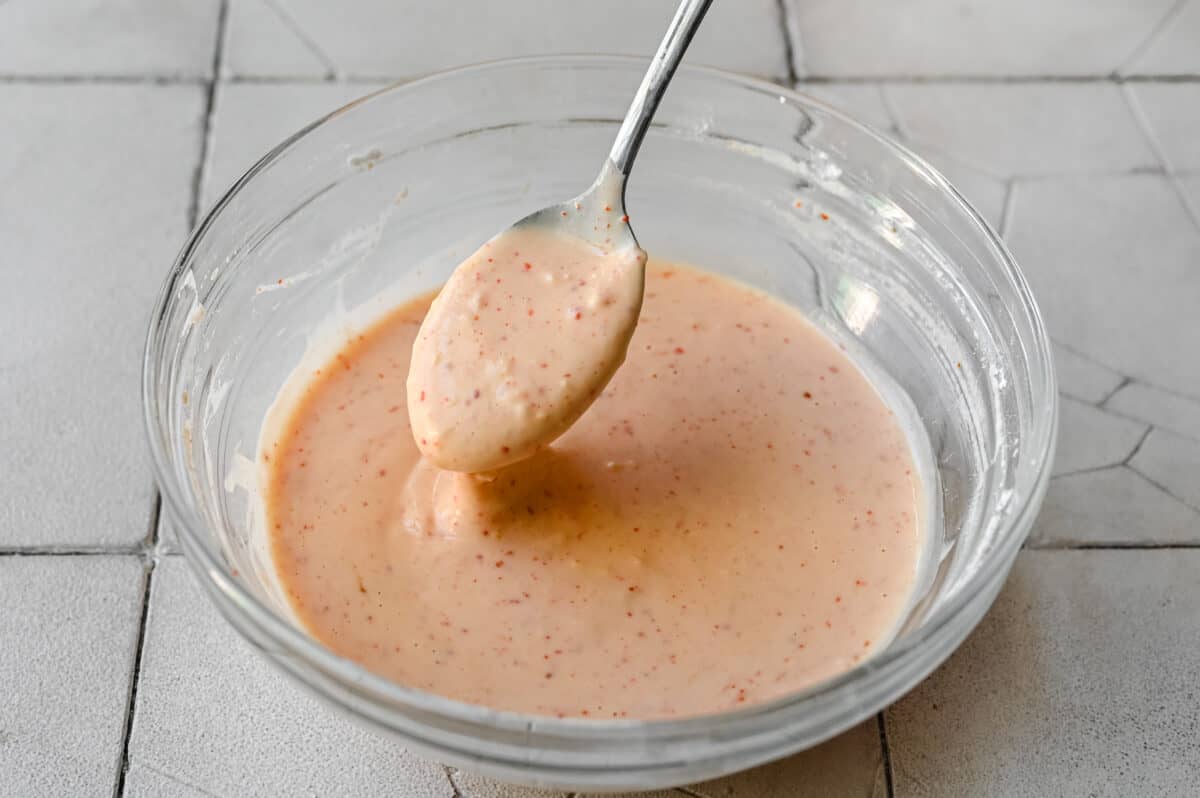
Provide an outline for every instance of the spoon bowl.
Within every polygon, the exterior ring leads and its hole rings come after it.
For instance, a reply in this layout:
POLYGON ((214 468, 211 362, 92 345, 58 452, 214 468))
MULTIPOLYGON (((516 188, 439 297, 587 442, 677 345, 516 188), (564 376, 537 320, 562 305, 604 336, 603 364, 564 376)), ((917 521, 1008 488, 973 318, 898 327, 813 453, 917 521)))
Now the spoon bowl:
POLYGON ((633 235, 624 206, 625 182, 657 107, 712 0, 683 0, 631 103, 604 166, 590 189, 572 200, 539 209, 489 241, 456 269, 426 315, 415 341, 406 392, 414 439, 423 455, 443 469, 465 472, 494 471, 531 456, 561 435, 595 401, 623 361, 638 320, 644 289, 646 256, 633 235))

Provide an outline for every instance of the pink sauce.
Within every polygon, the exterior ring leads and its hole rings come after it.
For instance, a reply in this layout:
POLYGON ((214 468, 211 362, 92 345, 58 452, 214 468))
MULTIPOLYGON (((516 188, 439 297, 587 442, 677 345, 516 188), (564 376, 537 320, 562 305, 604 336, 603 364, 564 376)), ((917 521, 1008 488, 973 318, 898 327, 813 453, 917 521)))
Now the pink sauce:
POLYGON ((645 254, 633 247, 608 252, 572 236, 545 231, 535 227, 513 227, 483 246, 457 268, 428 311, 414 345, 406 398, 414 437, 422 454, 441 468, 467 472, 495 470, 528 457, 566 431, 592 403, 623 361, 642 304, 645 254))
POLYGON ((430 299, 413 300, 366 330, 317 371, 296 374, 267 420, 260 453, 267 526, 279 580, 301 624, 332 650, 400 683, 492 708, 561 716, 652 718, 705 714, 781 696, 844 672, 888 642, 910 597, 921 551, 920 484, 907 440, 894 414, 847 356, 794 311, 769 297, 713 275, 671 264, 650 263, 642 313, 624 364, 591 407, 551 447, 487 477, 441 470, 420 456, 404 400, 411 350, 430 299))

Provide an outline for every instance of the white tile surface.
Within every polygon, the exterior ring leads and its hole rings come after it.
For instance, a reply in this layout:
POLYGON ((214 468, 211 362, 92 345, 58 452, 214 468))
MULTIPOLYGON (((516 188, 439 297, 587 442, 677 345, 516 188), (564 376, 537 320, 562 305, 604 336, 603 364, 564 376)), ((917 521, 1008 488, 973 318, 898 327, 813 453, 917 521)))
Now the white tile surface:
POLYGON ((729 777, 689 786, 688 790, 705 798, 805 798, 823 796, 863 796, 867 798, 884 798, 887 794, 880 738, 876 719, 872 718, 843 734, 813 749, 771 764, 729 777))
MULTIPOLYGON (((659 790, 655 791, 647 791, 627 794, 626 798, 690 798, 687 793, 682 792, 678 790, 659 790)), ((604 798, 613 794, 591 793, 577 793, 574 798, 604 798)))
POLYGON ((219 0, 36 0, 32 2, 0 2, 0 74, 39 75, 204 77, 210 74, 217 27, 219 0))
POLYGON ((1055 342, 1052 346, 1054 361, 1061 393, 1087 402, 1098 403, 1110 395, 1121 383, 1123 378, 1117 372, 1100 365, 1055 342))
POLYGON ((1115 370, 1182 393, 1200 397, 1200 359, 1179 354, 1200 351, 1200 324, 1192 323, 1200 303, 1200 234, 1167 178, 1156 174, 1018 181, 1007 240, 1032 288, 1052 337, 1080 353, 1115 370))
POLYGON ((121 798, 164 798, 168 796, 175 798, 214 798, 212 794, 154 767, 140 764, 131 767, 127 770, 124 788, 121 798))
POLYGON ((184 237, 192 174, 198 157, 203 90, 198 86, 0 84, 0 245, 6 285, 0 296, 0 469, 6 490, 0 505, 0 546, 134 546, 146 536, 153 496, 139 403, 141 351, 152 300, 184 237))
POLYGON ((1185 203, 1190 207, 1192 217, 1200 222, 1200 173, 1194 173, 1178 177, 1177 181, 1183 194, 1185 203))
MULTIPOLYGON (((414 0, 356 0, 335 4, 317 0, 267 0, 277 6, 341 74, 369 77, 409 77, 458 65, 515 56, 557 52, 626 53, 651 56, 677 4, 674 0, 615 0, 609 3, 559 2, 552 0, 516 0, 504 3, 433 3, 414 0)), ((713 65, 748 73, 784 79, 788 74, 784 36, 776 0, 744 0, 734 3, 716 3, 687 56, 690 63, 713 65)), ((228 61, 238 74, 270 75, 283 64, 283 74, 294 75, 302 65, 296 57, 295 36, 276 35, 265 40, 246 35, 235 26, 230 29, 228 61), (292 54, 285 57, 271 52, 276 42, 292 54)), ((310 63, 307 74, 318 75, 324 70, 310 63)))
POLYGON ((1193 794, 1200 771, 1200 738, 1196 726, 1196 685, 1200 680, 1200 658, 1196 658, 1196 619, 1200 614, 1200 551, 1076 552, 1023 552, 997 603, 961 649, 926 681, 888 712, 889 739, 897 796, 1037 795, 1182 796, 1193 794))
POLYGON ((1053 473, 1059 475, 1119 464, 1129 456, 1147 431, 1147 425, 1120 417, 1074 399, 1064 397, 1060 404, 1060 426, 1053 473))
POLYGON ((567 798, 568 794, 563 791, 510 785, 463 771, 457 771, 452 774, 451 779, 462 798, 567 798))
POLYGON ((134 556, 4 557, 0 558, 0 794, 8 796, 45 795, 108 795, 115 789, 121 754, 129 690, 140 621, 144 568, 134 556))
POLYGON ((1174 0, 1134 2, 1123 0, 1011 0, 1002 3, 991 0, 914 0, 904 3, 881 3, 874 0, 785 0, 798 29, 805 73, 824 76, 1005 75, 1109 75, 1147 38, 1174 0))
POLYGON ((1051 480, 1041 512, 1035 523, 1030 539, 1033 545, 1063 546, 1083 544, 1130 545, 1200 543, 1200 514, 1129 468, 1121 466, 1060 477, 1051 480))
POLYGON ((1193 400, 1140 383, 1134 382, 1124 387, 1105 403, 1105 407, 1114 412, 1152 424, 1200 441, 1200 400, 1193 400))
POLYGON ((1160 429, 1154 429, 1131 462, 1130 466, 1151 481, 1194 509, 1200 508, 1200 441, 1183 437, 1160 429))
POLYGON ((1200 0, 1185 0, 1177 13, 1173 15, 1166 25, 1147 45, 1122 73, 1129 75, 1191 75, 1200 74, 1200 0))
POLYGON ((401 795, 413 798, 452 798, 454 791, 442 767, 404 751, 398 744, 348 721, 293 685, 241 640, 196 586, 182 557, 164 557, 155 571, 133 730, 129 748, 130 774, 142 768, 156 772, 139 777, 141 784, 180 782, 202 792, 218 795, 401 795))
POLYGON ((333 65, 308 36, 295 27, 282 4, 277 0, 229 0, 227 32, 221 68, 223 76, 257 74, 285 77, 327 77, 335 73, 333 65))
MULTIPOLYGON (((1200 170, 1200 83, 1154 83, 1133 85, 1131 90, 1164 153, 1170 168, 1177 171, 1200 170)), ((1200 41, 1196 41, 1196 49, 1200 50, 1200 41)))
POLYGON ((884 89, 897 115, 901 130, 916 145, 931 145, 985 172, 1001 177, 1082 172, 1114 172, 1157 167, 1157 159, 1118 86, 1109 83, 1079 84, 1055 83, 946 83, 890 85, 884 89))
POLYGON ((318 118, 386 84, 237 83, 220 85, 215 98, 208 163, 203 180, 202 208, 207 209, 254 163, 284 139, 318 118))

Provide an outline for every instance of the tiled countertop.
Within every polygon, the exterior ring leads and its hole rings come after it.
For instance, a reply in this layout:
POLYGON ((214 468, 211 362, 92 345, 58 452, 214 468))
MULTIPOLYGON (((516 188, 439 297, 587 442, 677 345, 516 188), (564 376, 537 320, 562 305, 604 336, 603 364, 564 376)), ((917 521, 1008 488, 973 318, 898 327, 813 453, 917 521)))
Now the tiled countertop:
MULTIPOLYGON (((542 794, 447 771, 333 715, 253 655, 203 598, 158 520, 157 499, 144 450, 138 395, 141 344, 152 297, 196 215, 261 152, 303 123, 379 84, 467 61, 542 51, 651 51, 674 0, 456 2, 276 0, 12 0, 0 3, 0 512, 0 795, 271 795, 522 796, 542 794)), ((815 750, 751 772, 658 795, 738 796, 1194 795, 1200 774, 1200 0, 944 0, 718 0, 691 59, 800 85, 906 142, 941 168, 1006 237, 1036 292, 1054 338, 1063 399, 1059 457, 1043 513, 998 602, 961 650, 915 691, 879 716, 815 750)))

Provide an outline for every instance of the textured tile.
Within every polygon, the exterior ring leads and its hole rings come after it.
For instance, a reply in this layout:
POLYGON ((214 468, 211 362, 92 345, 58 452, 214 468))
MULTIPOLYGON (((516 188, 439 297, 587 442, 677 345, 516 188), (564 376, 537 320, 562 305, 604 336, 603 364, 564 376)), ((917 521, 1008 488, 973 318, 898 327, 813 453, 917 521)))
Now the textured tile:
POLYGON ((881 88, 878 84, 849 83, 801 83, 796 86, 797 91, 810 95, 826 102, 859 121, 865 123, 890 136, 895 136, 895 123, 885 103, 881 88))
POLYGON ((1060 426, 1053 474, 1059 475, 1119 464, 1132 453, 1147 430, 1147 426, 1106 412, 1093 406, 1065 397, 1060 404, 1060 426))
POLYGON ((1015 0, 999 3, 988 0, 960 0, 951 4, 942 0, 914 0, 904 3, 880 3, 873 0, 785 0, 800 40, 798 47, 805 73, 824 76, 1007 75, 1109 75, 1152 31, 1175 0, 1149 0, 1137 3, 1120 0, 1064 0, 1048 3, 1037 0, 1015 0))
POLYGON ((1187 203, 1190 207, 1193 218, 1200 222, 1200 173, 1194 173, 1178 177, 1177 180, 1187 203))
POLYGON ((1019 181, 1006 238, 1033 289, 1053 338, 1083 355, 1127 375, 1186 394, 1200 396, 1200 360, 1180 354, 1200 351, 1200 325, 1180 322, 1194 317, 1200 301, 1200 231, 1189 217, 1168 179, 1157 174, 1019 181))
POLYGON ((622 792, 618 793, 606 792, 579 792, 575 793, 575 798, 689 798, 688 793, 682 792, 678 790, 654 790, 649 792, 622 792))
POLYGON ((996 795, 1184 796, 1193 794, 1200 771, 1200 736, 1196 711, 1196 685, 1200 680, 1196 619, 1200 614, 1200 551, 1072 552, 1022 552, 1007 585, 989 614, 957 653, 914 691, 888 711, 889 742, 897 797, 996 795))
POLYGON ((1087 402, 1097 403, 1105 399, 1120 385, 1123 379, 1120 374, 1100 365, 1057 343, 1053 343, 1052 348, 1055 367, 1061 393, 1087 402))
POLYGON ((1193 400, 1140 383, 1134 382, 1125 386, 1105 403, 1105 409, 1161 427, 1196 440, 1200 440, 1200 400, 1193 400))
POLYGON ((1180 10, 1121 73, 1129 75, 1197 75, 1200 71, 1200 0, 1186 0, 1180 10))
POLYGON ((48 546, 135 545, 146 536, 153 493, 139 405, 141 354, 151 303, 185 235, 193 169, 197 160, 203 96, 200 86, 0 84, 0 242, 7 284, 0 297, 0 473, 5 475, 0 512, 0 546, 48 546))
POLYGON ((1107 469, 1065 476, 1052 479, 1040 514, 1031 533, 1031 542, 1035 545, 1106 544, 1126 545, 1200 543, 1200 514, 1126 466, 1117 466, 1107 469))
POLYGON ((1130 463, 1131 467, 1178 499, 1188 504, 1195 509, 1200 507, 1200 442, 1158 429, 1154 429, 1130 463))
POLYGON ((0 2, 0 73, 27 75, 71 75, 203 77, 210 73, 216 39, 219 0, 74 0, 70 2, 0 2))
POLYGON ((202 792, 218 795, 362 795, 385 794, 419 798, 452 798, 453 790, 442 767, 408 753, 392 740, 358 726, 301 691, 245 644, 204 596, 181 557, 163 558, 155 573, 134 724, 129 749, 130 773, 147 768, 143 783, 177 782, 202 792))
POLYGON ((202 208, 207 209, 249 168, 281 141, 313 121, 385 84, 307 84, 266 83, 262 84, 221 84, 215 97, 209 157, 202 188, 202 208))
POLYGON ((1158 167, 1156 158, 1118 86, 1107 83, 1007 83, 985 84, 944 83, 930 84, 888 85, 885 90, 897 115, 900 128, 915 145, 932 145, 968 164, 999 177, 1096 171, 1112 172, 1158 167))
POLYGON ((804 798, 822 796, 863 796, 867 798, 884 798, 887 794, 877 720, 871 719, 817 747, 785 759, 738 774, 699 784, 688 786, 688 790, 706 798, 804 798))
MULTIPOLYGON (((1139 83, 1130 88, 1167 160, 1169 167, 1175 170, 1200 170, 1200 83, 1139 83)), ((1200 51, 1200 42, 1196 42, 1196 49, 1200 51)))
POLYGON ((309 38, 294 25, 278 0, 229 0, 226 38, 221 67, 223 76, 246 74, 257 74, 286 77, 325 77, 334 73, 334 67, 309 38))
POLYGON ((568 793, 557 790, 526 787, 507 784, 460 770, 453 773, 452 780, 463 798, 567 798, 568 793))
MULTIPOLYGON (((324 66, 309 62, 308 72, 298 73, 303 64, 296 56, 296 30, 342 74, 369 77, 409 77, 454 66, 499 58, 555 52, 630 53, 648 57, 653 53, 677 3, 673 0, 617 0, 607 3, 564 3, 551 0, 520 0, 504 3, 432 3, 413 0, 362 0, 333 4, 317 0, 267 0, 274 12, 287 18, 290 37, 279 33, 265 40, 239 30, 233 18, 227 55, 238 74, 269 75, 282 66, 283 74, 322 75, 324 66), (291 54, 283 56, 270 52, 276 41, 291 54)), ((773 0, 744 0, 738 3, 716 3, 687 56, 690 63, 713 65, 748 73, 777 78, 788 76, 785 42, 778 4, 773 0)))
POLYGON ((144 572, 141 562, 133 556, 7 557, 0 557, 0 721, 0 794, 10 796, 37 795, 105 795, 114 792, 121 755, 129 689, 140 622, 144 572))
POLYGON ((120 798, 162 798, 167 795, 176 798, 213 798, 212 794, 151 766, 137 765, 127 769, 123 792, 120 798))

